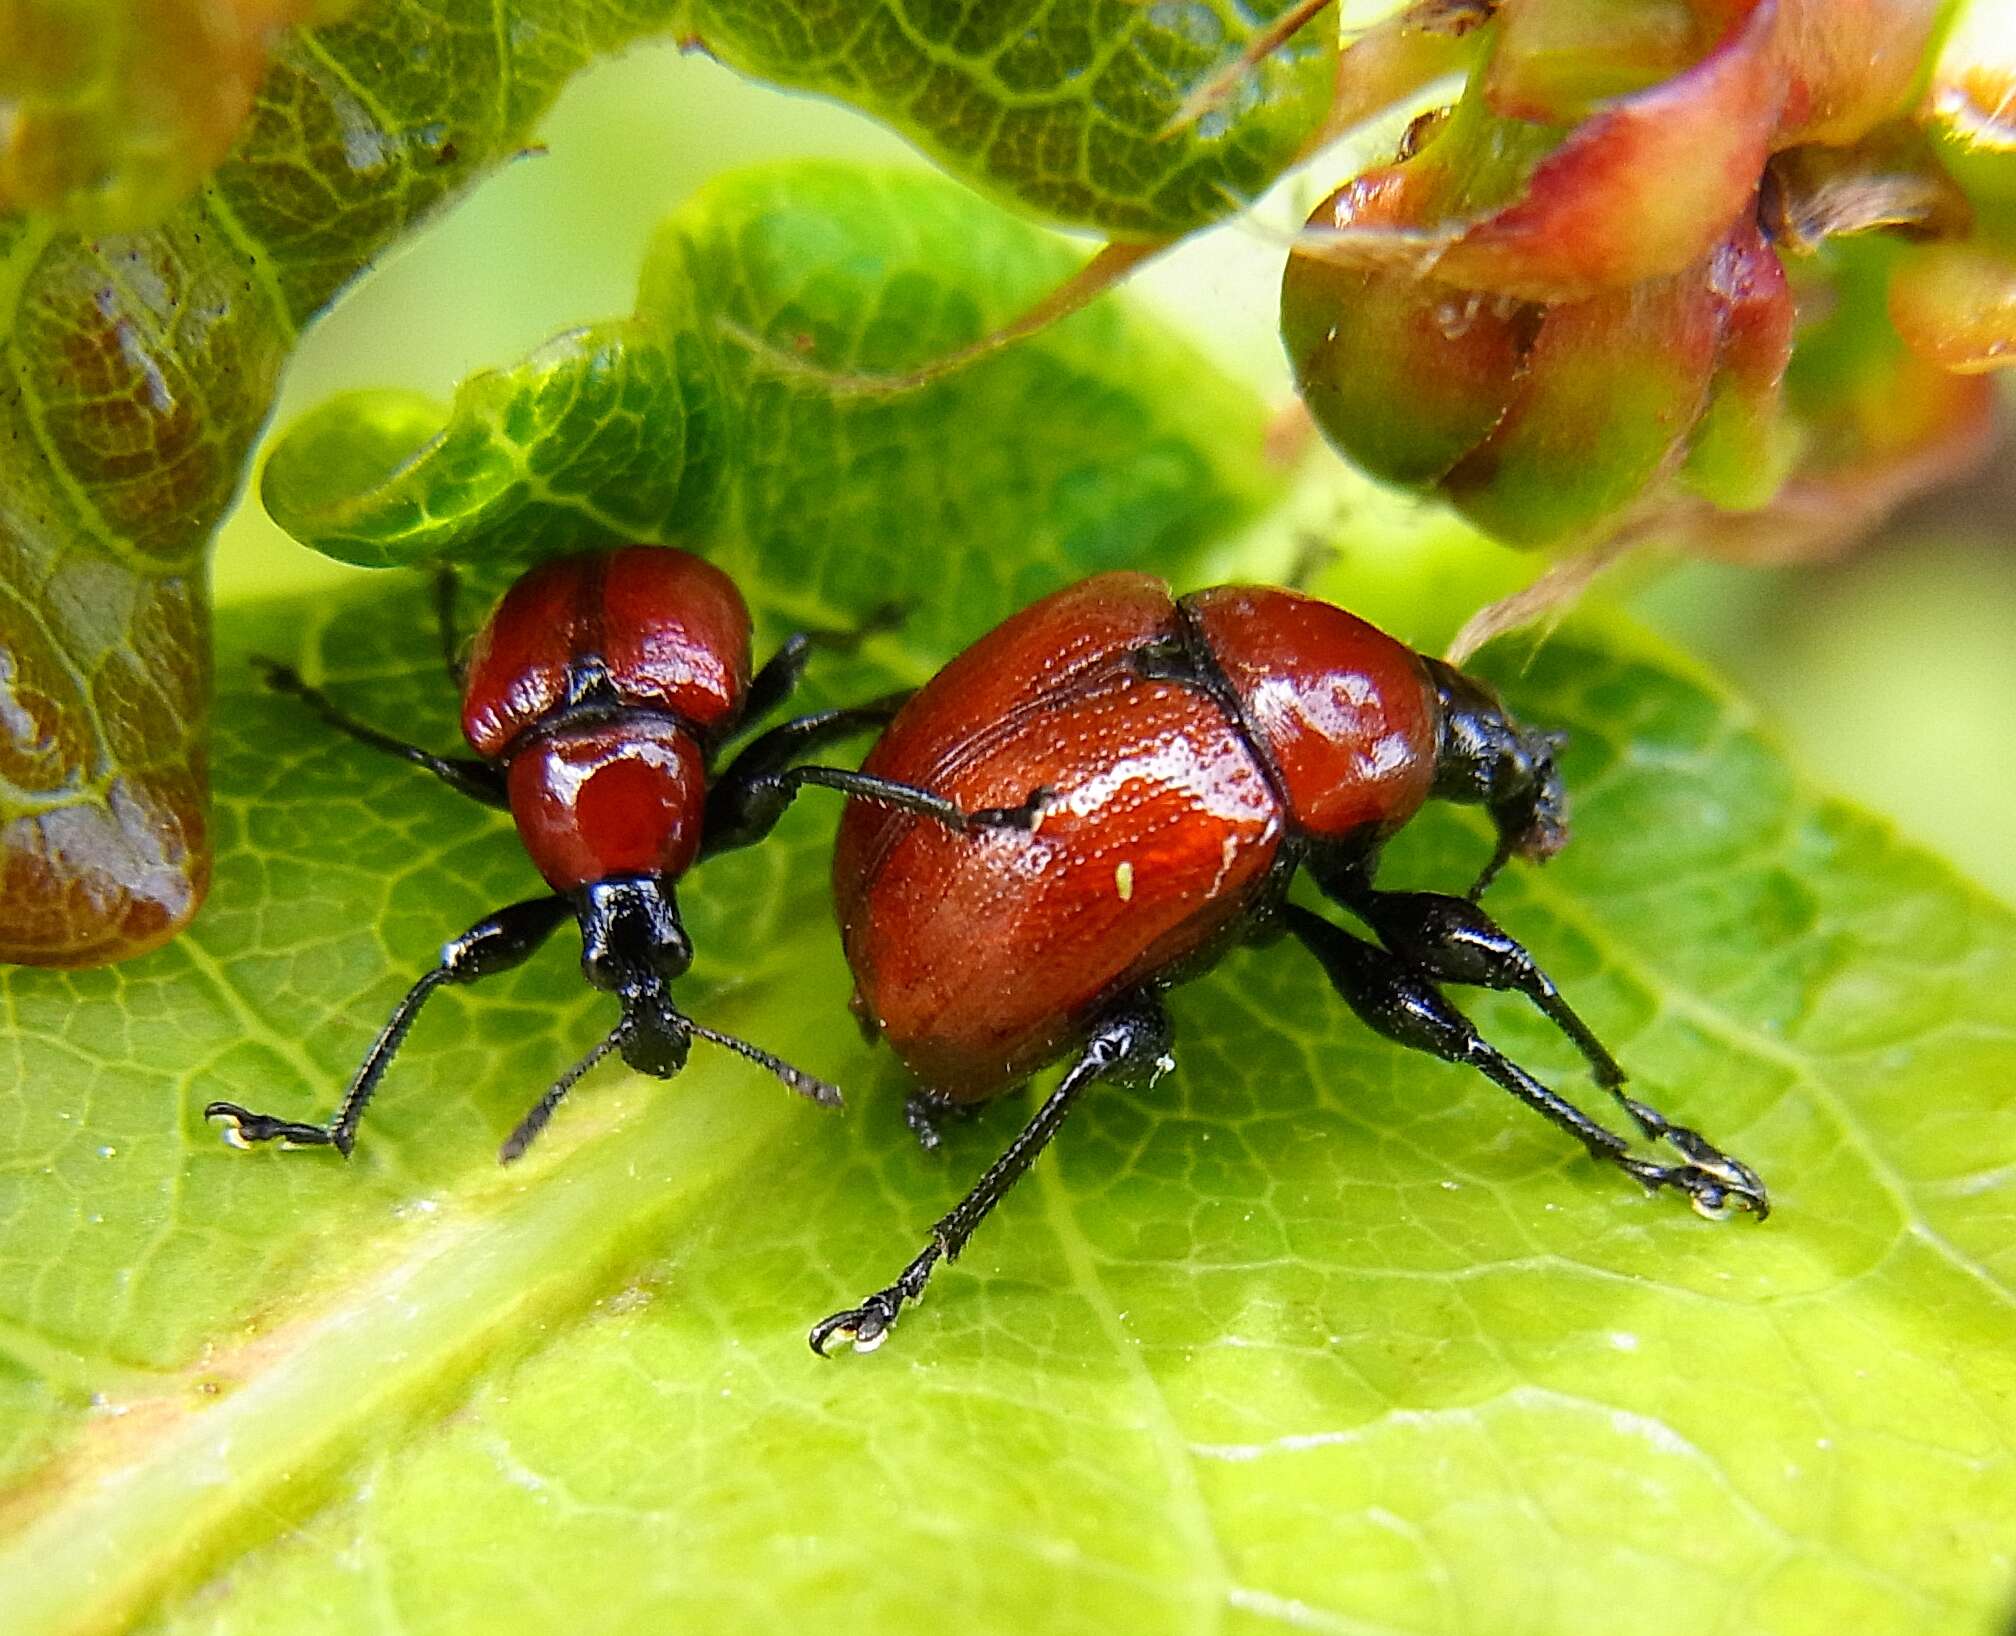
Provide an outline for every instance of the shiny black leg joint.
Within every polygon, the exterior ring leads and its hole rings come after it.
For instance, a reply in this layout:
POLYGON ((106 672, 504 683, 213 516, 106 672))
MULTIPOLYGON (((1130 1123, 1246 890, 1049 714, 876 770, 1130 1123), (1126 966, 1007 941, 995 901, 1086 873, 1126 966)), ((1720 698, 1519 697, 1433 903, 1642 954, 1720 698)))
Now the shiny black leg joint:
POLYGON ((1625 1072, 1526 949, 1470 898, 1430 892, 1385 892, 1354 885, 1334 899, 1365 921, 1388 949, 1434 981, 1522 993, 1583 1055, 1597 1084, 1613 1092, 1625 1082, 1625 1072))

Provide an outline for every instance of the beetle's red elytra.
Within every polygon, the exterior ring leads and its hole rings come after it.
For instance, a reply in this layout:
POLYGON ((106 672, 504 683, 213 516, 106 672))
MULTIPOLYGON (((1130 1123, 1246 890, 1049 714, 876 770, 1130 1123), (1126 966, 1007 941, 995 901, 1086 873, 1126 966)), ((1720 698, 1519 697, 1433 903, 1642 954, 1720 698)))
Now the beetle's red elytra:
POLYGON ((928 788, 964 807, 991 807, 1042 790, 1038 820, 1029 830, 963 834, 886 807, 849 802, 834 855, 834 895, 860 1016, 920 1080, 910 1119, 929 1145, 937 1115, 1000 1095, 1058 1056, 1077 1053, 1058 1089, 892 1285, 814 1327, 815 1351, 839 1337, 873 1347, 1045 1146, 1084 1087, 1095 1079, 1151 1076, 1167 1064, 1171 1034, 1160 994, 1241 939, 1292 935, 1318 959, 1341 996, 1367 1023, 1399 1043, 1475 1067, 1648 1187, 1678 1189, 1706 1213, 1769 1210, 1765 1189, 1751 1169, 1622 1091, 1625 1075, 1526 952, 1475 900, 1509 857, 1546 858, 1567 836, 1554 736, 1521 729, 1484 685, 1415 652, 1338 607, 1287 590, 1231 585, 1179 598, 1149 575, 1114 572, 1062 590, 1010 618, 951 662, 898 712, 862 766, 866 774, 928 788), (1656 1165, 1488 1045, 1439 991, 1446 981, 1522 991, 1562 1029, 1645 1136, 1668 1143, 1682 1162, 1656 1165), (1379 849, 1431 796, 1484 805, 1500 839, 1467 896, 1375 889, 1379 849), (1376 945, 1285 898, 1297 870, 1378 936, 1376 945))
POLYGON ((1144 676, 1140 659, 1177 640, 1177 606, 1158 579, 1117 573, 1068 588, 998 628, 950 664, 883 734, 863 768, 967 798, 1038 782, 1049 794, 1035 834, 972 847, 857 805, 844 816, 835 855, 835 895, 848 955, 872 1015, 909 1067, 937 1092, 964 1101, 990 1096, 1050 1060, 1102 995, 1187 960, 1243 915, 1268 882, 1290 833, 1335 840, 1391 833, 1424 802, 1433 779, 1437 726, 1434 685, 1416 654, 1338 607, 1281 591, 1224 587, 1186 600, 1182 608, 1220 662, 1230 700, 1187 681, 1144 676))
POLYGON ((704 855, 753 844, 768 834, 800 787, 819 784, 963 829, 1033 823, 1034 807, 965 813, 926 790, 842 768, 802 764, 799 755, 890 720, 901 695, 799 717, 755 737, 718 773, 713 766, 723 746, 784 701, 804 671, 816 639, 799 634, 752 675, 750 611, 731 579, 702 559, 679 548, 640 545, 555 558, 525 574, 505 595, 476 638, 464 672, 452 631, 453 581, 443 579, 438 599, 444 652, 463 689, 462 727, 475 758, 443 757, 351 719, 288 667, 265 662, 269 683, 309 704, 332 728, 428 770, 462 794, 510 811, 525 849, 550 890, 490 915, 444 946, 437 965, 414 982, 358 1069, 333 1119, 307 1124, 216 1101, 206 1108, 241 1145, 271 1140, 351 1151, 362 1114, 428 996, 445 983, 469 983, 521 964, 569 917, 579 924, 585 978, 618 998, 622 1016, 610 1034, 553 1085, 505 1141, 500 1156, 510 1162, 538 1135, 577 1079, 612 1050, 642 1072, 668 1077, 683 1066, 693 1037, 723 1045, 763 1065, 796 1091, 831 1107, 841 1100, 835 1087, 737 1038, 711 1030, 678 1010, 668 987, 689 968, 693 953, 676 907, 676 882, 704 855))

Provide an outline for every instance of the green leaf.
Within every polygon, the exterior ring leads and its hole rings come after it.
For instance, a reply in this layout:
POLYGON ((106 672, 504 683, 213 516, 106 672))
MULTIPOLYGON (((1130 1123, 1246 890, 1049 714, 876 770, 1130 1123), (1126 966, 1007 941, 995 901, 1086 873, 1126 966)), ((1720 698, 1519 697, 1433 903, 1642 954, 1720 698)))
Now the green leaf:
MULTIPOLYGON (((224 622, 216 894, 190 936, 118 971, 7 974, 13 1088, 0 1095, 0 1593, 10 1633, 539 1629, 763 1631, 814 1619, 876 1629, 1021 1628, 1405 1631, 1934 1632, 1984 1630, 2009 1584, 2016 1358, 2011 1355, 2016 929, 2009 914, 1787 771, 1744 708, 1625 634, 1582 630, 1501 678, 1526 717, 1569 729, 1577 839, 1547 870, 1514 869, 1492 897, 1657 1102, 1760 1167, 1778 1206, 1769 1222, 1710 1225, 1596 1167, 1485 1082, 1371 1039, 1289 945, 1242 953, 1175 996, 1179 1068, 1151 1092, 1101 1092, 881 1353, 820 1363, 803 1346, 808 1323, 886 1280, 1024 1114, 1001 1106, 923 1156, 900 1125, 901 1073, 853 1034, 822 873, 835 813, 805 800, 772 844, 704 865, 684 895, 699 956, 684 1002, 846 1086, 846 1114, 823 1115, 740 1062, 704 1052, 670 1085, 602 1073, 581 1087, 527 1163, 500 1171, 493 1150, 538 1090, 609 1021, 561 939, 526 969, 435 1001, 370 1115, 356 1158, 227 1150, 196 1115, 212 1096, 308 1115, 326 1109, 388 1006, 442 938, 534 884, 504 822, 249 686, 246 648, 294 654, 352 710, 446 747, 455 715, 417 588, 326 609, 282 604, 224 622)), ((1486 847, 1480 824, 1438 808, 1395 843, 1394 881, 1462 880, 1486 847)), ((1564 1044, 1507 997, 1470 998, 1487 1030, 1555 1084, 1603 1112, 1564 1044)), ((904 630, 826 685, 847 696, 921 677, 937 657, 904 630)), ((800 613, 801 584, 751 576, 760 608, 800 613)), ((987 618, 1017 593, 980 583, 987 618)))
POLYGON ((691 30, 700 43, 731 65, 769 82, 834 95, 894 126, 955 174, 1024 211, 1126 240, 1170 239, 1231 215, 1265 191, 1299 154, 1329 110, 1339 41, 1328 17, 1308 24, 1243 77, 1228 104, 1181 130, 1163 134, 1192 91, 1238 55, 1291 0, 1013 0, 980 6, 903 0, 790 0, 691 0, 691 30))
POLYGON ((492 555, 527 561, 573 546, 620 539, 666 539, 705 522, 715 493, 725 480, 718 423, 727 408, 709 359, 682 371, 679 352, 698 337, 674 335, 646 322, 619 320, 559 335, 512 371, 480 373, 463 385, 452 412, 404 390, 362 391, 340 395, 302 417, 277 444, 262 473, 261 496, 276 522, 331 556, 374 568, 441 558, 492 555))
POLYGON ((272 516, 307 545, 369 567, 447 558, 515 561, 617 540, 701 534, 710 557, 793 591, 802 615, 829 621, 897 599, 941 648, 976 634, 999 612, 1087 572, 1127 565, 1179 570, 1266 498, 1263 406, 1127 300, 1106 300, 1000 355, 912 393, 854 392, 844 374, 890 374, 952 351, 992 329, 1076 268, 1076 251, 933 175, 796 161, 738 172, 705 188, 663 225, 645 262, 637 316, 561 335, 513 368, 472 376, 450 409, 430 408, 405 393, 351 393, 317 408, 281 437, 261 489, 272 516))

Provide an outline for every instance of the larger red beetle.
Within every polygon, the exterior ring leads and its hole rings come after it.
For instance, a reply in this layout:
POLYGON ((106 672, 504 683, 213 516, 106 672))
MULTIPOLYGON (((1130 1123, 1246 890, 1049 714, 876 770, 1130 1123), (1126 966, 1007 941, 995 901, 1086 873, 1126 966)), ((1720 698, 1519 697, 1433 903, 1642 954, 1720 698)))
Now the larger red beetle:
POLYGON ((1622 1091, 1625 1075, 1523 949, 1474 900, 1511 855, 1544 859, 1566 841, 1554 738, 1515 725, 1487 688, 1331 605, 1284 590, 1228 586, 1176 599, 1159 579, 1117 572, 1066 589, 1016 615, 957 658, 899 712, 862 771, 927 787, 967 807, 993 806, 1045 791, 1032 831, 965 833, 880 806, 849 802, 833 866, 836 902, 863 1023, 886 1038, 926 1088, 911 1100, 912 1123, 929 1143, 935 1114, 997 1096, 1067 1051, 1075 1060, 1039 1112, 892 1285, 813 1329, 816 1351, 837 1335, 873 1346, 1047 1144, 1084 1087, 1099 1077, 1150 1076, 1167 1065, 1170 1033, 1159 994, 1239 940, 1290 932, 1321 962, 1341 996, 1367 1023, 1402 1044, 1475 1067, 1649 1188, 1677 1187, 1705 1212, 1769 1209, 1764 1186, 1749 1168, 1622 1091), (1654 1165, 1489 1045, 1438 990, 1444 981, 1523 991, 1565 1032, 1644 1134, 1673 1146, 1683 1163, 1654 1165), (1374 888, 1380 846, 1432 796, 1484 805, 1499 832, 1496 852, 1467 897, 1374 888), (1376 946, 1284 898, 1290 877, 1305 866, 1319 889, 1377 933, 1376 946))

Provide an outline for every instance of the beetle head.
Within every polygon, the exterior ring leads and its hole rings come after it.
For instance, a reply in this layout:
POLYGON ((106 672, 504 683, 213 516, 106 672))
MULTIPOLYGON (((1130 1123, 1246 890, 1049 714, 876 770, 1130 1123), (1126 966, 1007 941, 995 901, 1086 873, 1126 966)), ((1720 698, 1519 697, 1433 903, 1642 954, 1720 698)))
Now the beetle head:
POLYGON ((1558 852, 1567 840, 1566 796, 1556 763, 1565 735, 1527 728, 1514 721, 1491 688, 1440 660, 1425 661, 1440 700, 1441 720, 1434 793, 1446 799, 1484 805, 1499 835, 1496 851, 1468 895, 1475 899, 1512 856, 1541 861, 1558 852))
POLYGON ((670 997, 668 983, 691 967, 692 947, 681 921, 671 886, 655 876, 615 876, 589 884, 575 894, 582 939, 582 970, 590 985, 616 994, 623 1007, 623 1020, 614 1037, 625 1061, 639 1072, 668 1078, 685 1065, 691 1035, 670 997))

